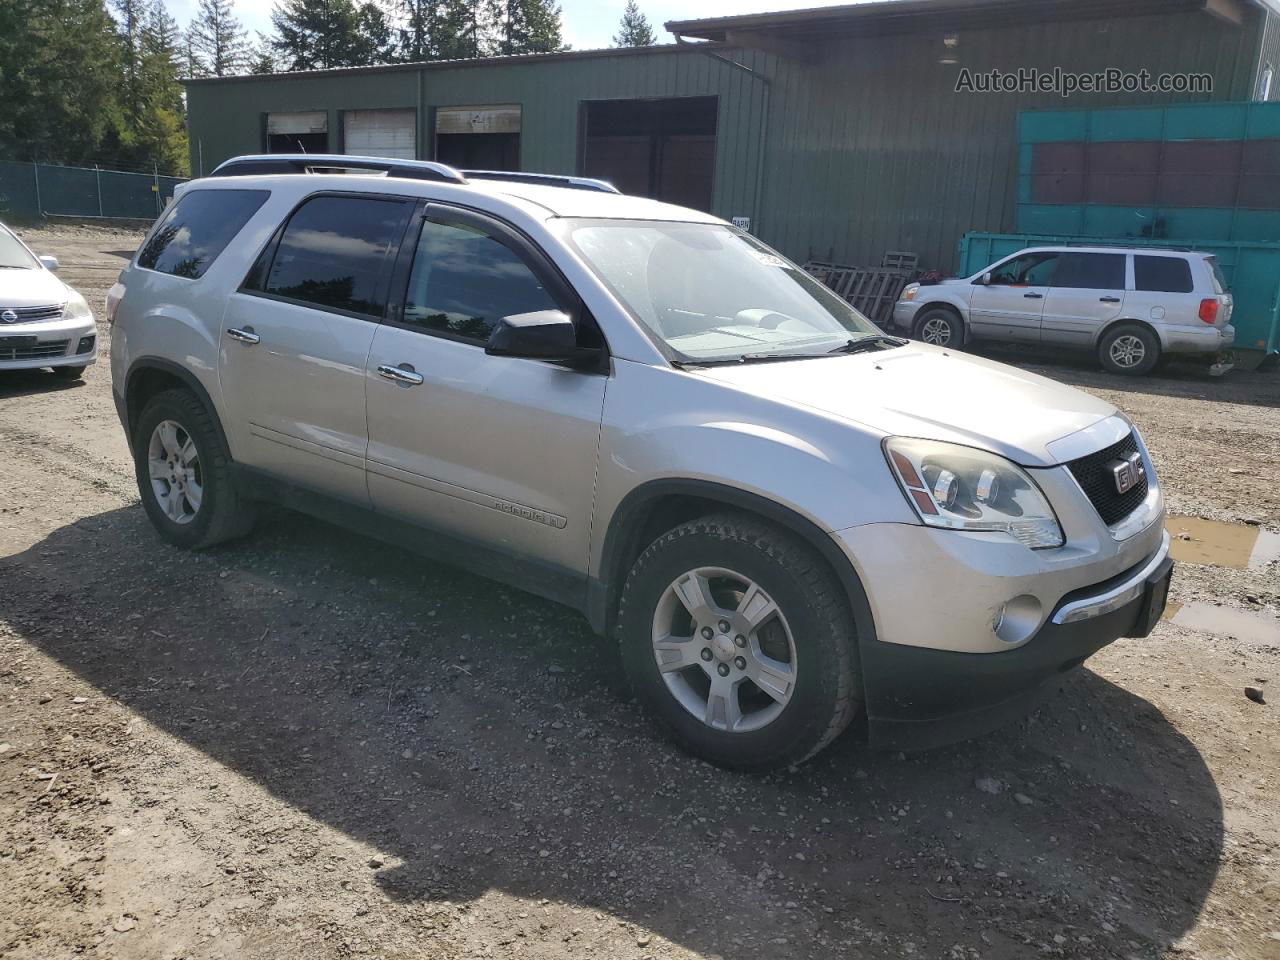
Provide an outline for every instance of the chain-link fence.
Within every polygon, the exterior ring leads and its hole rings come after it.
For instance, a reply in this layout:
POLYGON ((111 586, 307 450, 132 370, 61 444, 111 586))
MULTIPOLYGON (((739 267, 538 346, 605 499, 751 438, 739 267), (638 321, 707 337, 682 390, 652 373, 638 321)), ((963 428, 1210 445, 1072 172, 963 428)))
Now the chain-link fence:
POLYGON ((29 219, 56 216, 90 219, 106 218, 155 219, 172 197, 176 185, 183 182, 181 178, 87 167, 76 167, 0 160, 0 216, 29 219))

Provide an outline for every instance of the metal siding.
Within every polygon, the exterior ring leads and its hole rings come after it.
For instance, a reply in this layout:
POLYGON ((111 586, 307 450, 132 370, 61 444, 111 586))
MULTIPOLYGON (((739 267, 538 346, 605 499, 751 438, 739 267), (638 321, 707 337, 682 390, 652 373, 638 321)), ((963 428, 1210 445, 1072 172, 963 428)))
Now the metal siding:
MULTIPOLYGON (((1077 95, 1067 102, 1054 95, 955 94, 958 66, 940 65, 941 34, 933 32, 811 42, 811 56, 798 61, 758 50, 717 47, 713 50, 768 78, 768 82, 711 57, 712 50, 659 48, 641 53, 349 73, 338 76, 271 77, 194 83, 189 89, 193 168, 202 160, 205 172, 230 155, 261 150, 261 116, 265 110, 333 110, 331 138, 341 109, 419 106, 419 130, 430 131, 436 106, 519 103, 523 106, 521 165, 532 172, 576 173, 580 103, 587 99, 713 95, 720 97, 713 211, 722 217, 750 216, 753 232, 797 260, 811 255, 857 264, 878 263, 885 249, 916 250, 924 267, 953 268, 958 239, 967 230, 1009 232, 1013 227, 1019 181, 1018 113, 1029 108, 1093 107, 1167 102, 1177 97, 1077 95)), ((1252 93, 1262 41, 1260 15, 1240 29, 1198 12, 1098 21, 1060 21, 963 31, 957 52, 963 64, 976 72, 1025 66, 1086 72, 1113 65, 1164 72, 1213 71, 1216 91, 1200 100, 1247 99, 1252 93)))

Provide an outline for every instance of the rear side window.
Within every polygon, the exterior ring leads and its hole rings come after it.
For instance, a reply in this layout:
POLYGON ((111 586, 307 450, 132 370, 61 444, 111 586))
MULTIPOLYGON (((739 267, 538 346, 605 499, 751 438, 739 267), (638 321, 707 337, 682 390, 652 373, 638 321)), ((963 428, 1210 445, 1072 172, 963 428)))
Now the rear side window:
POLYGON ((1121 290, 1125 289, 1125 258, 1124 254, 1064 253, 1060 258, 1052 282, 1054 288, 1067 288, 1121 290))
POLYGON ((137 263, 140 267, 190 279, 197 279, 203 275, 222 251, 266 200, 270 194, 266 191, 236 190, 193 190, 184 194, 162 218, 145 242, 138 255, 137 263))
POLYGON ((1189 264, 1185 259, 1173 257, 1134 255, 1135 290, 1142 291, 1177 293, 1192 293, 1194 288, 1189 264))
POLYGON ((477 342, 485 342, 500 318, 512 315, 558 308, 555 301, 532 270, 513 250, 485 231, 465 224, 424 221, 410 276, 403 317, 404 324, 477 342))
MULTIPOLYGON (((411 205, 403 201, 349 196, 318 196, 304 202, 291 216, 277 244, 269 267, 255 266, 246 282, 245 288, 327 309, 380 318, 385 309, 391 259, 403 236, 411 205)), ((270 246, 263 257, 272 255, 270 246)))

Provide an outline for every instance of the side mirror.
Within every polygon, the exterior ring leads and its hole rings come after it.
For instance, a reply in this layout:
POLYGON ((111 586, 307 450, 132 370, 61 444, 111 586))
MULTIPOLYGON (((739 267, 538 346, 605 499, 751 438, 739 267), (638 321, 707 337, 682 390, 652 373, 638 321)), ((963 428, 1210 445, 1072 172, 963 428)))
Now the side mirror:
POLYGON ((59 268, 59 263, 56 257, 46 255, 38 257, 41 264, 48 270, 52 272, 57 272, 59 268))
POLYGON ((992 281, 992 273, 989 271, 985 272, 975 281, 977 285, 990 285, 992 281))
POLYGON ((501 319, 492 332, 485 349, 488 355, 507 356, 556 361, 574 360, 581 352, 577 346, 577 333, 575 325, 569 315, 560 310, 545 310, 507 316, 501 319))

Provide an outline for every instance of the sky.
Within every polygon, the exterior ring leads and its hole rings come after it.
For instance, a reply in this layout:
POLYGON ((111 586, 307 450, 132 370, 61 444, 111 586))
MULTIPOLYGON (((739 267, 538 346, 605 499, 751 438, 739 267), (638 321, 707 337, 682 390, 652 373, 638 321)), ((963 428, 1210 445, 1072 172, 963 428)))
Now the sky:
MULTIPOLYGON (((849 0, 719 0, 638 0, 640 8, 653 26, 660 42, 673 42, 673 37, 661 27, 665 21, 839 5, 849 0)), ((626 0, 561 0, 565 41, 575 49, 583 50, 610 46, 626 0)), ((255 31, 269 33, 271 29, 270 13, 274 5, 273 0, 234 0, 235 12, 254 37, 255 31)), ((166 0, 170 11, 184 28, 196 7, 196 0, 166 0)))

